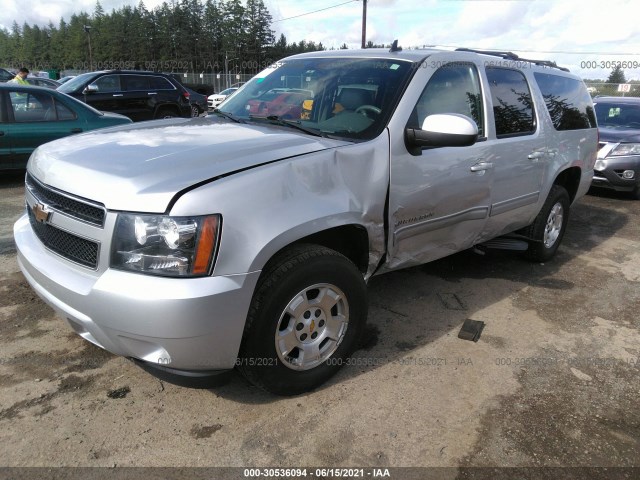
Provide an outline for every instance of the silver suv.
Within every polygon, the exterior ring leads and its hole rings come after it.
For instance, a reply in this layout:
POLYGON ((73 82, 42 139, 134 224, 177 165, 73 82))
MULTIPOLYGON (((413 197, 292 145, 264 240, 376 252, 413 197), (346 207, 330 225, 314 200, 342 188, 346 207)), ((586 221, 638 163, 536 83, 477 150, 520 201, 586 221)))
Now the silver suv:
POLYGON ((288 57, 255 76, 208 118, 176 119, 109 129, 52 142, 36 150, 29 161, 26 179, 26 213, 14 226, 20 267, 33 288, 86 340, 159 373, 202 379, 236 367, 253 383, 276 394, 295 394, 315 388, 337 371, 351 353, 367 318, 367 281, 374 275, 427 262, 504 237, 533 261, 546 261, 554 255, 566 229, 570 206, 590 188, 597 148, 597 131, 591 99, 580 79, 549 62, 521 60, 509 53, 394 49, 317 52, 288 57), (307 92, 288 104, 287 89, 307 92), (266 106, 256 102, 275 89, 266 106))

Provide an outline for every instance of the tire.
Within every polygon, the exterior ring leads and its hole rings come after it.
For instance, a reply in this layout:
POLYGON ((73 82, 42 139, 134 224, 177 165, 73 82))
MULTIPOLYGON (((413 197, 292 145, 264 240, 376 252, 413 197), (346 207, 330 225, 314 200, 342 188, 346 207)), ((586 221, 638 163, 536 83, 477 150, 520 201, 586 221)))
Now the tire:
POLYGON ((255 291, 247 319, 237 364, 240 371, 251 383, 269 392, 280 395, 295 395, 312 390, 326 381, 339 370, 351 353, 366 321, 367 313, 367 289, 362 275, 353 263, 338 252, 316 245, 298 245, 284 251, 267 265, 255 291))
POLYGON ((154 118, 157 119, 178 118, 179 116, 178 112, 174 109, 170 107, 161 107, 157 112, 154 118))
POLYGON ((557 185, 553 185, 547 198, 541 210, 533 223, 524 230, 524 234, 532 240, 529 244, 528 250, 524 252, 524 256, 531 261, 542 262, 549 260, 554 256, 561 242, 565 232, 569 216, 570 201, 568 193, 564 187, 557 185))
POLYGON ((198 117, 200 114, 199 108, 195 105, 192 105, 191 108, 191 117, 198 117))

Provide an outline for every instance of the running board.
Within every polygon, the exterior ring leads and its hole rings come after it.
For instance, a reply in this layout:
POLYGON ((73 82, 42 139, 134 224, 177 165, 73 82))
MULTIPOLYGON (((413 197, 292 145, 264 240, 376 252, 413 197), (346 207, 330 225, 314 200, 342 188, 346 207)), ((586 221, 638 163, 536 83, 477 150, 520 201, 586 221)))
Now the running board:
POLYGON ((503 237, 499 237, 494 239, 493 239, 475 246, 475 249, 482 251, 482 249, 496 249, 503 250, 526 251, 530 245, 527 241, 515 238, 503 237))

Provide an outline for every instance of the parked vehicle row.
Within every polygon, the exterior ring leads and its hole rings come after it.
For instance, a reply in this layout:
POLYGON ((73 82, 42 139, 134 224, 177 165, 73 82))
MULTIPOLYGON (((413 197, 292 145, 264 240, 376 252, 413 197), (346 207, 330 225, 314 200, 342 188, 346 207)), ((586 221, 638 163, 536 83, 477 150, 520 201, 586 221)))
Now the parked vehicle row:
POLYGON ((190 101, 190 93, 179 82, 169 75, 158 73, 139 71, 113 70, 86 73, 79 75, 60 86, 58 90, 85 102, 98 110, 116 112, 127 116, 134 121, 176 117, 192 117, 192 107, 190 101))

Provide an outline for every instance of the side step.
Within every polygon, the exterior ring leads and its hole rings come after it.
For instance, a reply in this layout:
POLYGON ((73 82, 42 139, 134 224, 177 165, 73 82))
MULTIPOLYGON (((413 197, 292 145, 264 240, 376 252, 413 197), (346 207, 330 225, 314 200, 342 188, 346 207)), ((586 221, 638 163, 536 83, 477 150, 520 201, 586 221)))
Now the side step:
POLYGON ((483 249, 489 249, 509 250, 518 251, 526 251, 529 246, 529 242, 520 238, 516 238, 504 236, 505 237, 499 237, 474 246, 476 253, 484 254, 483 249))

